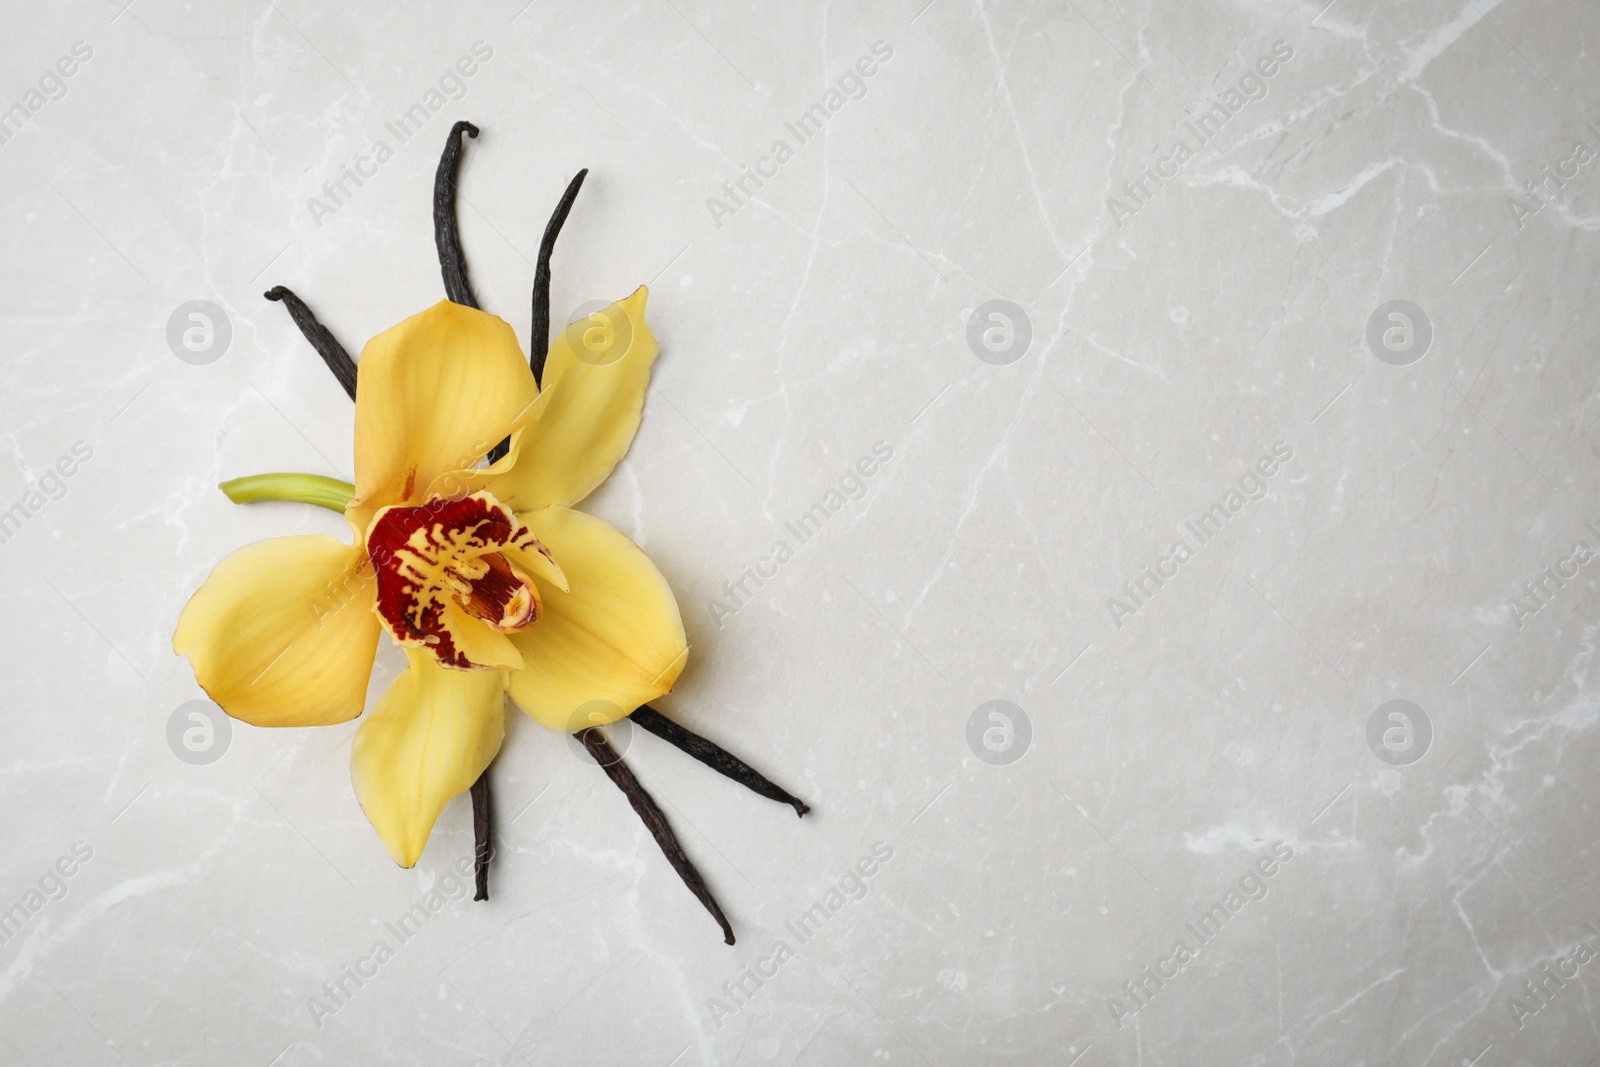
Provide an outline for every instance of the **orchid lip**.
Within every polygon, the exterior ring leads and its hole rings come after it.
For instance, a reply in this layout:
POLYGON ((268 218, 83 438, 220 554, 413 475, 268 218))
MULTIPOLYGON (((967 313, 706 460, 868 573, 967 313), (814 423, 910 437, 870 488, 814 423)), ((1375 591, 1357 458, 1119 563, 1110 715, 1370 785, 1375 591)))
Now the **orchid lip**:
POLYGON ((543 611, 536 583, 505 554, 524 550, 550 555, 513 513, 486 491, 459 498, 435 497, 418 506, 385 506, 374 515, 366 535, 366 546, 377 576, 376 611, 395 640, 403 646, 426 648, 444 666, 460 669, 494 669, 505 665, 473 658, 490 633, 471 634, 471 627, 482 627, 499 634, 517 633, 537 623, 543 611))

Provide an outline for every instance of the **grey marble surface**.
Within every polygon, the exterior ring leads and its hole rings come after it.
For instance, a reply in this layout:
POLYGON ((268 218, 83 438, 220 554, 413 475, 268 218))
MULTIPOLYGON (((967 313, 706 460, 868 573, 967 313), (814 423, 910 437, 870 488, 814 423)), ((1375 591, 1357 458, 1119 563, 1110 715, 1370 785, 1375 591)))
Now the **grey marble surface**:
MULTIPOLYGON (((1600 7, 1552 0, 799 4, 405 4, 111 2, 9 7, 0 58, 0 281, 4 304, 0 571, 8 683, 1 735, 0 1062, 89 1065, 533 1064, 1588 1065, 1600 1057, 1596 626, 1600 171, 1600 7), (483 126, 462 167, 462 228, 480 298, 526 337, 532 267, 545 217, 574 171, 592 169, 555 257, 556 317, 648 284, 661 354, 633 452, 585 507, 644 545, 677 593, 693 653, 663 710, 747 757, 815 805, 803 822, 641 734, 627 756, 681 833, 741 935, 730 950, 603 774, 514 709, 495 773, 499 822, 492 901, 464 900, 455 873, 473 842, 466 798, 448 807, 417 869, 396 869, 353 800, 347 726, 270 732, 239 724, 198 763, 168 726, 201 692, 169 640, 185 598, 229 550, 280 533, 344 530, 337 515, 292 505, 231 506, 215 483, 269 469, 351 475, 352 407, 264 288, 291 284, 350 348, 442 296, 428 212, 437 153, 456 118, 483 126), (191 301, 208 301, 210 336, 181 341, 191 301)), ((382 649, 371 701, 403 663, 382 649)))

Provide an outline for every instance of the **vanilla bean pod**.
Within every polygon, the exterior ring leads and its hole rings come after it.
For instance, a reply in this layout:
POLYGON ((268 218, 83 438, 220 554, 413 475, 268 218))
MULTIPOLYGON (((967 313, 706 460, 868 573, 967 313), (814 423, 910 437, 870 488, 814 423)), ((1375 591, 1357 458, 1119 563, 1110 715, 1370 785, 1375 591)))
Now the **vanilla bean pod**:
MULTIPOLYGON (((530 349, 530 365, 536 385, 540 385, 549 343, 549 310, 551 277, 550 262, 555 242, 564 224, 583 181, 588 172, 586 167, 572 179, 547 223, 539 251, 532 294, 532 319, 530 349)), ((492 464, 507 455, 511 439, 507 437, 488 453, 487 460, 492 464)))
POLYGON ((472 803, 475 841, 475 901, 488 901, 488 868, 491 849, 490 840, 492 833, 492 817, 490 787, 487 767, 470 789, 472 803))
POLYGON ((436 172, 433 208, 436 245, 447 298, 453 302, 475 308, 479 306, 469 284, 466 265, 462 251, 456 209, 456 176, 462 148, 461 133, 477 138, 480 129, 470 122, 458 121, 451 129, 436 172))
POLYGON ((541 383, 549 344, 549 317, 551 272, 550 263, 556 241, 589 170, 585 168, 578 172, 568 185, 550 218, 543 234, 536 264, 535 280, 532 295, 532 318, 530 346, 530 365, 537 383, 541 383))
POLYGON ((630 717, 634 723, 678 748, 708 766, 761 796, 793 807, 801 818, 810 811, 809 806, 771 781, 740 759, 709 740, 672 721, 648 705, 641 705, 630 717))
POLYGON ((732 945, 736 942, 731 926, 693 863, 684 852, 661 809, 612 747, 597 727, 589 727, 577 735, 591 755, 624 794, 684 883, 713 917, 723 931, 725 944, 732 945))
POLYGON ((357 366, 348 353, 327 328, 323 326, 305 303, 291 290, 283 286, 277 286, 264 292, 264 297, 270 301, 283 303, 300 332, 316 351, 352 400, 356 396, 357 366))
MULTIPOLYGON (((466 264, 461 244, 456 207, 456 181, 463 144, 462 133, 476 139, 480 132, 478 126, 466 121, 457 121, 450 131, 436 171, 433 206, 435 238, 444 286, 449 301, 474 308, 479 307, 468 280, 466 264)), ((491 856, 491 811, 490 768, 486 767, 470 789, 474 816, 474 847, 475 901, 488 901, 488 869, 491 856)), ((498 459, 509 448, 509 438, 491 451, 490 460, 498 459)))

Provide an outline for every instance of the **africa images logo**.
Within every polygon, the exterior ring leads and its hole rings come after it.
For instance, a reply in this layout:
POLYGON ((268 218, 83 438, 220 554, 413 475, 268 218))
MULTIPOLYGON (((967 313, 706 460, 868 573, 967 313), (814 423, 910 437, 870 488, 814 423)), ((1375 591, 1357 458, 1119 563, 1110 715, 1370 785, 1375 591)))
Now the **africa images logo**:
POLYGON ((778 175, 780 168, 796 156, 798 149, 822 133, 827 122, 851 101, 864 98, 868 92, 868 82, 894 55, 894 47, 882 39, 872 43, 870 54, 864 54, 837 79, 837 87, 828 88, 822 98, 799 115, 795 120, 784 122, 784 129, 795 139, 792 145, 788 137, 777 138, 766 153, 756 159, 752 165, 741 165, 741 176, 723 182, 721 190, 725 198, 709 197, 706 202, 713 223, 720 230, 724 219, 733 215, 753 198, 749 183, 759 189, 778 175))
POLYGON ((1294 858, 1295 852, 1286 842, 1278 841, 1271 845, 1266 855, 1259 857, 1227 891, 1196 918, 1184 922, 1185 937, 1176 940, 1168 954, 1157 958, 1130 979, 1123 982, 1122 995, 1105 997, 1106 1006, 1119 1031, 1127 1017, 1136 1015, 1151 1003, 1157 993, 1182 973, 1221 932, 1226 925, 1249 904, 1263 901, 1270 893, 1269 880, 1294 858))
POLYGON ((1140 575, 1123 583, 1121 600, 1115 596, 1107 598, 1106 606, 1116 629, 1120 629, 1147 604, 1166 583, 1177 577, 1182 566, 1197 556, 1197 550, 1221 534, 1227 523, 1250 504, 1263 499, 1269 491, 1269 482, 1295 455, 1293 447, 1281 440, 1274 443, 1270 452, 1258 458, 1237 480, 1237 488, 1230 488, 1217 503, 1212 504, 1195 519, 1185 522, 1182 528, 1194 541, 1193 545, 1182 535, 1153 565, 1145 567, 1140 575))
POLYGON ((1264 99, 1268 94, 1270 81, 1295 54, 1288 42, 1277 40, 1268 54, 1260 56, 1237 82, 1212 98, 1205 99, 1178 127, 1179 135, 1169 152, 1154 160, 1154 170, 1147 163, 1136 177, 1124 182, 1121 191, 1128 198, 1107 197, 1106 205, 1118 229, 1153 199, 1166 183, 1177 178, 1186 164, 1194 158, 1201 148, 1220 135, 1224 126, 1250 103, 1264 99))

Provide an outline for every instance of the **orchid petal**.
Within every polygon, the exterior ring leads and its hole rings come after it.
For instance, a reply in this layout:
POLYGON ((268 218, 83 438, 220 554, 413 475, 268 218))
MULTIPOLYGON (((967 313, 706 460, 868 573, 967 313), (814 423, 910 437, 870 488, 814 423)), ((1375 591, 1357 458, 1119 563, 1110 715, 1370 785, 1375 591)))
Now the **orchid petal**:
POLYGON ((324 725, 348 721, 362 712, 381 625, 373 612, 375 583, 364 553, 326 534, 274 538, 243 547, 222 560, 183 608, 173 639, 174 651, 189 658, 200 686, 231 716, 258 726, 324 725))
POLYGON ((513 456, 481 474, 476 483, 519 512, 553 505, 570 506, 598 488, 629 450, 639 425, 650 373, 659 348, 644 318, 648 291, 642 285, 633 295, 565 328, 552 345, 545 365, 544 387, 527 426, 513 438, 513 456))
POLYGON ((538 391, 512 328, 502 320, 477 309, 443 301, 371 339, 360 359, 355 421, 356 500, 351 505, 351 524, 361 533, 379 506, 420 503, 431 494, 458 496, 465 486, 438 488, 441 476, 471 467, 493 447, 530 418, 538 391))
POLYGON ((527 665, 509 676, 511 697, 525 712, 551 730, 570 732, 611 722, 669 691, 687 662, 688 649, 677 605, 669 586, 645 553, 624 535, 600 519, 559 506, 517 515, 561 563, 570 590, 543 589, 543 614, 537 624, 510 637, 527 665))
POLYGON ((356 797, 396 864, 412 868, 420 858, 437 818, 451 798, 470 788, 495 756, 503 740, 505 676, 501 672, 453 670, 440 665, 425 651, 407 648, 408 666, 357 730, 352 746, 351 773, 356 797))

